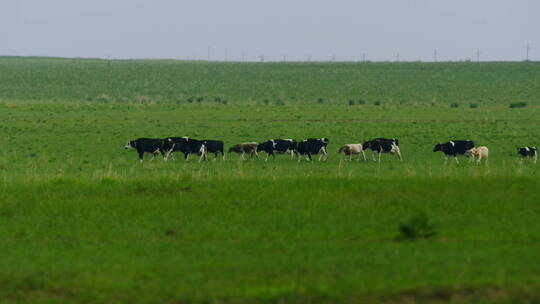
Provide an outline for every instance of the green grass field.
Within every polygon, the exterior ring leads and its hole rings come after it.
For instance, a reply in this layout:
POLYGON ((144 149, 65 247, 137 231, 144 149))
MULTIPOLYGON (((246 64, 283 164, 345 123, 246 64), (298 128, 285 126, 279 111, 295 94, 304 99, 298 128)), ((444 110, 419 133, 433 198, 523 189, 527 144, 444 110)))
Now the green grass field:
POLYGON ((0 303, 390 303, 441 302, 464 303, 532 303, 540 301, 540 169, 530 162, 520 163, 515 147, 539 144, 540 115, 539 64, 535 63, 214 63, 167 61, 106 61, 102 60, 0 57, 0 279, 0 303), (178 154, 175 161, 156 160, 139 163, 136 152, 123 150, 128 139, 171 136, 223 139, 227 146, 244 141, 262 141, 272 138, 329 137, 329 161, 297 162, 281 154, 276 161, 254 160, 238 161, 238 155, 228 154, 225 161, 184 162, 178 154), (343 162, 337 152, 339 146, 381 136, 399 138, 404 161, 383 155, 383 162, 343 162), (471 139, 490 148, 489 165, 476 166, 461 158, 461 164, 444 164, 442 152, 432 153, 433 145, 452 139, 471 139), (416 230, 418 239, 403 239, 400 225, 416 230), (526 108, 509 108, 514 102, 527 102, 526 108))

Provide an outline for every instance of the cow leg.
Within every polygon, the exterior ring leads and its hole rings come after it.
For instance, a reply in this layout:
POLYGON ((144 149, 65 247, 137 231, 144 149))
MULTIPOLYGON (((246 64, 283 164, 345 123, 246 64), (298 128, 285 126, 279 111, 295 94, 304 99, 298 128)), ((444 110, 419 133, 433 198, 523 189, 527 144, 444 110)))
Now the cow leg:
POLYGON ((459 161, 456 155, 454 155, 454 159, 456 162, 456 164, 459 164, 459 161))
POLYGON ((402 158, 399 148, 397 148, 397 154, 400 160, 401 162, 402 160, 402 158))
POLYGON ((140 161, 142 164, 144 157, 144 152, 141 153, 140 151, 138 152, 140 161))
POLYGON ((319 149, 319 153, 321 153, 318 159, 318 161, 321 161, 321 157, 322 158, 325 160, 324 158, 326 154, 326 151, 324 147, 321 147, 320 151, 319 149))
MULTIPOLYGON (((257 151, 256 150, 253 152, 252 153, 254 153, 257 159, 259 159, 259 156, 257 151)), ((254 154, 252 154, 252 155, 253 155, 254 154)))
POLYGON ((152 159, 151 157, 150 161, 153 161, 156 155, 155 153, 152 153, 152 159))
POLYGON ((269 153, 267 153, 265 160, 265 162, 267 162, 269 157, 269 153))
POLYGON ((240 160, 245 160, 244 157, 245 152, 243 150, 240 157, 242 159, 240 160))
POLYGON ((444 164, 446 165, 448 160, 448 155, 445 154, 445 160, 444 164))
POLYGON ((533 163, 536 164, 537 160, 537 156, 535 156, 534 159, 533 163))
POLYGON ((372 158, 374 162, 376 162, 375 155, 376 152, 373 150, 372 151, 372 158))
POLYGON ((310 153, 308 152, 306 156, 306 158, 308 161, 312 161, 312 158, 310 153))
POLYGON ((168 151, 164 152, 163 151, 163 155, 164 161, 168 161, 168 159, 170 152, 168 151))
POLYGON ((362 150, 361 153, 363 157, 363 160, 366 161, 367 161, 364 150, 362 150))
POLYGON ((206 146, 203 144, 202 143, 200 150, 199 148, 198 154, 200 154, 199 161, 200 162, 204 159, 206 160, 207 159, 206 154, 207 153, 206 146))
POLYGON ((378 161, 380 164, 381 160, 381 156, 382 152, 380 150, 378 153, 378 161))
POLYGON ((165 161, 166 161, 165 156, 165 152, 161 150, 160 149, 160 154, 161 154, 164 160, 165 161))

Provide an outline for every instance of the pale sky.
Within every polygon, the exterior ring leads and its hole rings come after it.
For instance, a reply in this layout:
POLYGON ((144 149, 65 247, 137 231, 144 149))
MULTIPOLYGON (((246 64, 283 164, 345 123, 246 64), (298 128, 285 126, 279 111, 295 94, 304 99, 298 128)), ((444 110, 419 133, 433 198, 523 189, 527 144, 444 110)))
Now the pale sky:
POLYGON ((361 60, 364 53, 368 60, 381 61, 408 60, 433 61, 436 48, 438 60, 477 60, 477 50, 480 50, 480 60, 524 60, 526 55, 526 44, 530 45, 530 60, 540 60, 540 0, 369 0, 320 1, 316 0, 126 0, 0 0, 0 55, 27 55, 71 57, 208 59, 209 52, 211 60, 258 60, 257 56, 264 55, 267 61, 293 60, 304 61, 309 58, 314 61, 335 59, 339 61, 361 60))

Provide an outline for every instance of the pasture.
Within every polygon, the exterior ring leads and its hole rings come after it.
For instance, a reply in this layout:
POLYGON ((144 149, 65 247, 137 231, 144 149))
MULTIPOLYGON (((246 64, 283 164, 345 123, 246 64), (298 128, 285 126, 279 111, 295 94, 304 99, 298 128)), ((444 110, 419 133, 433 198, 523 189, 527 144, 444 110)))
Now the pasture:
POLYGON ((540 301, 540 185, 538 165, 520 162, 515 147, 539 144, 540 117, 537 63, 264 63, 211 63, 164 61, 118 61, 34 58, 0 58, 0 245, 0 300, 7 303, 199 303, 458 302, 514 303, 540 301), (139 163, 136 153, 122 148, 129 138, 181 136, 224 140, 226 147, 244 141, 262 141, 272 138, 329 137, 329 159, 325 162, 297 162, 282 154, 274 161, 254 160, 239 161, 237 154, 228 154, 225 161, 184 162, 178 154, 175 160, 139 163), (383 155, 382 162, 344 162, 337 153, 339 146, 381 136, 399 138, 403 161, 383 155), (434 144, 452 139, 471 139, 490 148, 489 165, 476 166, 461 158, 461 164, 444 164, 442 152, 432 153, 434 144), (416 230, 418 238, 404 238, 400 226, 416 230), (528 102, 525 108, 509 108, 513 102, 528 102))

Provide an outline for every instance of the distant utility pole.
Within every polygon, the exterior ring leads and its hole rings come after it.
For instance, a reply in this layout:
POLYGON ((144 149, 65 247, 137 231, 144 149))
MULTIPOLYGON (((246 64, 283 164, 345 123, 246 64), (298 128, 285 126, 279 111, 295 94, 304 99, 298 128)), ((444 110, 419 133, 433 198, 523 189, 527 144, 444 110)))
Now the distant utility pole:
POLYGON ((481 55, 480 49, 477 49, 476 52, 477 62, 481 61, 480 60, 480 53, 481 55))
POLYGON ((529 61, 529 53, 530 47, 529 43, 527 43, 526 48, 526 59, 524 60, 529 61))
POLYGON ((437 60, 438 52, 436 48, 434 51, 434 61, 437 62, 437 60))
POLYGON ((286 62, 286 55, 283 55, 283 62, 286 62))
POLYGON ((400 61, 400 57, 399 52, 396 56, 396 62, 399 62, 400 61))

